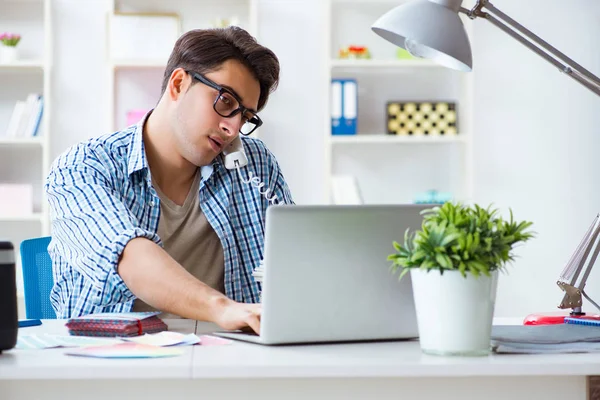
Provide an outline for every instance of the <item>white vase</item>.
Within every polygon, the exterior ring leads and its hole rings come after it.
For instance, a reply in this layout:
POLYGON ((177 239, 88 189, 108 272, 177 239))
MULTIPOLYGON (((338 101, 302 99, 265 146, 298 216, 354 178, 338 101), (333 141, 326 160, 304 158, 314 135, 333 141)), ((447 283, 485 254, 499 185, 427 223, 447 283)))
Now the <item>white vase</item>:
POLYGON ((466 279, 457 271, 445 271, 442 276, 438 269, 428 272, 418 269, 411 269, 411 276, 416 308, 420 345, 423 353, 438 355, 457 355, 468 356, 487 355, 490 350, 490 339, 496 296, 498 275, 497 271, 491 272, 491 278, 483 275, 478 277, 468 273, 466 279))
POLYGON ((0 45, 0 64, 10 64, 16 62, 18 58, 17 50, 17 46, 12 46, 0 45))

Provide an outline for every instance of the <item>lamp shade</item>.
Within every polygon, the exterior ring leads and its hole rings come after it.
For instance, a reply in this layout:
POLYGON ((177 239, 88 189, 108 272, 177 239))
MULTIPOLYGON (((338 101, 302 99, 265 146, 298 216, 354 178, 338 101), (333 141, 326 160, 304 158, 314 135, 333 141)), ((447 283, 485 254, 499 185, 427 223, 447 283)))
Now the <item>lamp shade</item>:
POLYGON ((470 44, 463 24, 458 13, 462 0, 414 0, 396 7, 379 18, 372 26, 372 30, 381 37, 394 44, 405 49, 414 56, 429 59, 446 67, 462 71, 472 71, 472 57, 470 44))

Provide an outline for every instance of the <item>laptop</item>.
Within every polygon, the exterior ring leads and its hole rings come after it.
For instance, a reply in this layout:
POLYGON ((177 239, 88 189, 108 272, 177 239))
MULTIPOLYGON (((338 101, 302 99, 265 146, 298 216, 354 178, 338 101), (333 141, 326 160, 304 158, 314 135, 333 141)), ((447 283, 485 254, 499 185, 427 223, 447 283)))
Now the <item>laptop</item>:
POLYGON ((260 334, 238 331, 222 331, 213 333, 222 337, 267 345, 409 339, 418 337, 418 333, 410 273, 399 282, 398 275, 390 272, 391 262, 386 258, 394 252, 393 241, 403 242, 405 231, 419 229, 423 219, 421 211, 432 206, 416 205, 326 205, 319 206, 274 205, 267 209, 264 257, 264 274, 261 297, 262 309, 260 334))

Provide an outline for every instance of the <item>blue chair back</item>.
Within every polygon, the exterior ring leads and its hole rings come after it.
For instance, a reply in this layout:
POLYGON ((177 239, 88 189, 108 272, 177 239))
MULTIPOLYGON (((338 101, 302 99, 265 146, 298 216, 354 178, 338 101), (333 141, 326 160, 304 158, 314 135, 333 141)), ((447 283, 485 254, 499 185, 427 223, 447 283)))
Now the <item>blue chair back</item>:
POLYGON ((56 319, 56 315, 50 301, 50 294, 53 284, 52 262, 47 249, 52 237, 41 237, 24 240, 20 246, 20 253, 21 257, 25 298, 26 318, 31 319, 56 319))

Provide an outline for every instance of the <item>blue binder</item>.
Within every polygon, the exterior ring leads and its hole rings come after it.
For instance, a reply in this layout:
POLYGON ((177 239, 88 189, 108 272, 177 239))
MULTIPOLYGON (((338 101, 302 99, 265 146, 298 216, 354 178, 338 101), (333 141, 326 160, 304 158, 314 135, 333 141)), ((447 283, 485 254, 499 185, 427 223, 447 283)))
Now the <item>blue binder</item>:
POLYGON ((357 83, 356 79, 332 79, 331 88, 331 123, 332 135, 355 135, 357 131, 358 96, 357 83))

